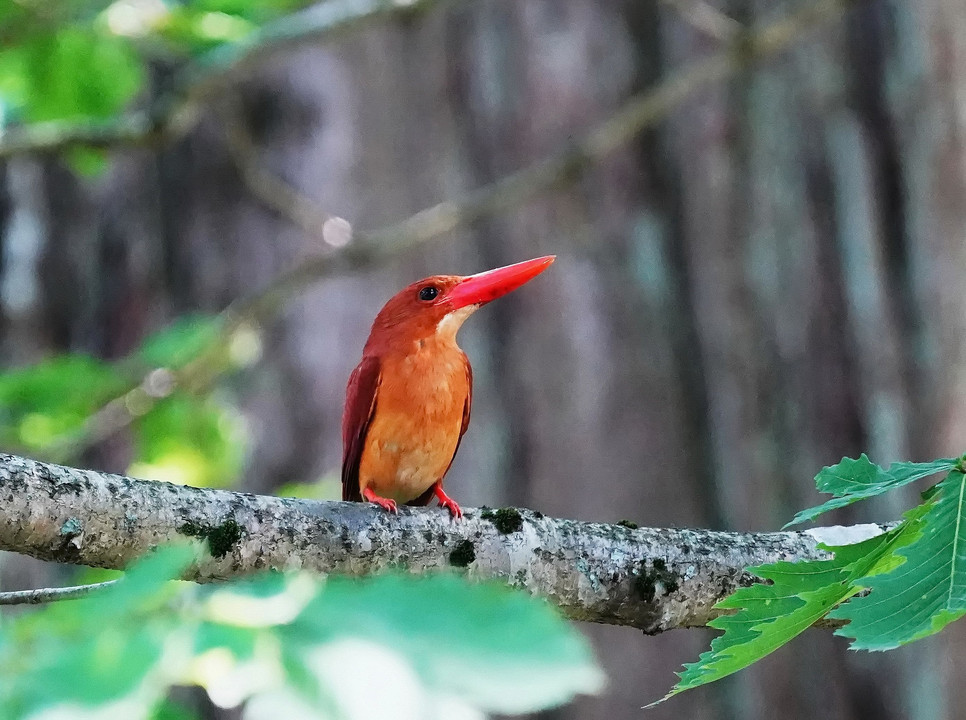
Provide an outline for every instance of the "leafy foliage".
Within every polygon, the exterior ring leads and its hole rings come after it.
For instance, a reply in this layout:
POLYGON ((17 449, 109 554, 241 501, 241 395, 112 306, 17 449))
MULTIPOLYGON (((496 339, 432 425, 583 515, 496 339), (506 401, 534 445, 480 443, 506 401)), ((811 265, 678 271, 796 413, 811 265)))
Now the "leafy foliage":
POLYGON ((123 378, 104 362, 82 355, 71 355, 53 358, 33 366, 0 375, 0 443, 9 447, 21 447, 38 452, 58 439, 80 430, 89 416, 106 402, 124 391, 126 384, 123 378))
POLYGON ((204 354, 218 337, 219 321, 214 316, 185 317, 146 339, 129 357, 115 364, 80 355, 63 355, 0 376, 0 447, 23 451, 52 460, 63 461, 65 449, 83 448, 85 433, 96 430, 98 414, 109 404, 127 414, 132 435, 133 456, 128 473, 144 478, 202 486, 227 486, 238 476, 244 459, 245 435, 239 416, 227 403, 212 396, 192 394, 174 387, 145 387, 144 376, 152 377, 151 369, 165 368, 168 376, 160 382, 175 383, 173 371, 183 368, 204 354))
POLYGON ((721 615, 708 624, 725 633, 712 641, 712 649, 702 654, 698 662, 686 665, 679 682, 666 698, 685 690, 715 681, 746 667, 785 644, 826 615, 839 603, 846 601, 862 589, 860 577, 873 573, 895 547, 910 540, 919 524, 914 523, 856 544, 824 548, 835 554, 831 560, 799 562, 782 562, 758 566, 748 569, 765 582, 740 589, 717 604, 718 609, 737 612, 721 615))
POLYGON ((156 678, 148 684, 145 676, 160 662, 166 636, 171 630, 171 618, 158 614, 177 593, 176 586, 168 582, 185 568, 195 555, 192 547, 183 546, 153 555, 134 568, 122 581, 99 595, 72 603, 56 604, 40 612, 27 614, 4 623, 0 628, 0 705, 11 719, 28 718, 49 707, 111 705, 128 696, 141 696, 144 704, 160 701, 164 685, 156 678))
POLYGON ((193 710, 181 704, 170 699, 164 699, 153 711, 150 716, 150 720, 201 720, 201 717, 193 710))
POLYGON ((205 487, 223 487, 228 485, 239 475, 244 457, 243 430, 240 420, 231 408, 211 398, 197 398, 182 393, 159 401, 151 410, 135 422, 135 459, 128 472, 137 477, 205 487))
POLYGON ((323 583, 307 575, 271 575, 211 588, 172 582, 194 558, 194 549, 182 546, 154 553, 104 593, 17 617, 0 626, 0 703, 10 720, 35 717, 44 711, 77 709, 99 717, 150 718, 186 717, 177 707, 162 702, 168 688, 176 684, 199 684, 223 707, 247 702, 245 718, 280 717, 282 707, 293 720, 374 717, 381 702, 393 717, 425 717, 448 706, 500 712, 528 712, 566 702, 577 692, 596 692, 603 679, 584 641, 546 604, 498 585, 473 585, 452 575, 423 578, 388 576, 361 581, 335 577, 323 583))
POLYGON ((962 469, 966 459, 943 459, 927 463, 893 463, 887 472, 863 455, 857 460, 846 458, 836 466, 824 468, 815 479, 819 489, 836 495, 824 505, 799 513, 793 522, 809 519, 825 511, 874 496, 944 470, 949 472, 944 480, 924 494, 922 504, 906 513, 901 523, 888 532, 856 544, 823 548, 833 553, 832 559, 761 565, 747 570, 765 581, 737 591, 715 607, 727 612, 709 623, 725 633, 713 640, 711 649, 679 674, 680 680, 664 700, 682 691, 717 680, 744 668, 778 648, 824 617, 848 622, 835 633, 853 639, 853 649, 878 650, 891 649, 935 633, 966 612, 966 480, 962 469))
MULTIPOLYGON (((0 131, 7 123, 64 120, 100 121, 117 115, 144 89, 150 62, 161 61, 168 66, 180 64, 205 52, 246 39, 263 24, 308 4, 305 0, 187 0, 183 2, 136 2, 132 0, 81 0, 28 3, 0 0, 0 131)), ((89 151, 75 154, 73 163, 83 171, 95 171, 101 163, 99 154, 89 151)))
POLYGON ((853 638, 852 647, 856 649, 877 650, 891 649, 937 632, 966 613, 966 486, 963 473, 957 470, 951 472, 941 483, 922 520, 921 539, 897 551, 903 562, 886 573, 867 576, 859 581, 872 592, 832 611, 830 617, 850 622, 835 633, 853 638))
POLYGON ((150 367, 181 367, 203 353, 215 339, 220 328, 219 318, 213 316, 193 314, 179 318, 163 329, 146 338, 133 356, 150 367))
POLYGON ((828 511, 846 506, 858 501, 873 497, 937 473, 950 471, 957 465, 958 459, 944 459, 923 463, 901 462, 894 463, 886 470, 872 463, 863 453, 858 459, 845 458, 837 465, 823 468, 815 479, 818 490, 836 496, 821 505, 799 512, 786 527, 808 521, 828 511))
POLYGON ((24 77, 23 87, 24 93, 20 100, 26 120, 34 121, 83 118, 104 118, 113 114, 132 98, 143 82, 143 69, 131 44, 109 33, 99 32, 94 26, 69 25, 48 33, 38 34, 17 48, 24 77))
POLYGON ((285 629, 287 643, 296 643, 299 632, 316 639, 350 637, 392 645, 411 663, 424 682, 457 695, 476 707, 500 713, 519 713, 566 701, 576 686, 592 691, 600 680, 588 674, 586 645, 577 633, 561 631, 567 624, 544 603, 496 585, 472 586, 453 576, 423 578, 388 576, 365 582, 369 592, 366 603, 358 603, 359 583, 339 580, 307 606, 305 626, 285 629))

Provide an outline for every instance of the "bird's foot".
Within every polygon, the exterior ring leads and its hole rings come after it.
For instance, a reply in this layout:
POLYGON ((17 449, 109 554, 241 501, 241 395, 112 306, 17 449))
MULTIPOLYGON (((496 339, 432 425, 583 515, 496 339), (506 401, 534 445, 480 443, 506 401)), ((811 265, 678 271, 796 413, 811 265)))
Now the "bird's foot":
POLYGON ((438 483, 434 489, 434 494, 438 500, 440 506, 446 508, 454 518, 461 518, 463 515, 462 511, 459 505, 443 491, 442 487, 438 483))
POLYGON ((394 514, 398 514, 397 504, 395 500, 378 496, 367 487, 362 494, 365 499, 381 507, 387 511, 394 514))

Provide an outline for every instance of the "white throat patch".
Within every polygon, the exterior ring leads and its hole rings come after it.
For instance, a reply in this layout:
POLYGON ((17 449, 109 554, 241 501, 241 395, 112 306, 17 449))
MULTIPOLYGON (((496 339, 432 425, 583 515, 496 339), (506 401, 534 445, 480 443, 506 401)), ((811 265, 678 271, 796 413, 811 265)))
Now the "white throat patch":
POLYGON ((455 337, 458 331, 467 318, 481 306, 477 304, 465 306, 446 315, 438 322, 436 330, 437 337, 442 340, 455 341, 455 337))

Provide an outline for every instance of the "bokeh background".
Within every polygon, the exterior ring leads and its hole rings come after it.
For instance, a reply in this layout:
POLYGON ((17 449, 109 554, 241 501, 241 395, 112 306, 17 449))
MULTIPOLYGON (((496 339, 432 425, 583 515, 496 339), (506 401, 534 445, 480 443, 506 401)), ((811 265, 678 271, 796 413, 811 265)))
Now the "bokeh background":
MULTIPOLYGON (((82 353, 127 369, 146 338, 181 317, 184 333, 304 262, 343 252, 344 225, 322 225, 329 215, 346 219, 358 238, 444 200, 456 199, 569 146, 639 93, 683 77, 686 68, 733 47, 728 76, 682 94, 612 152, 540 193, 422 243, 310 284, 232 339, 230 358, 192 397, 157 415, 112 406, 96 430, 59 444, 56 430, 8 412, 4 448, 116 472, 318 497, 337 496, 343 391, 377 310, 401 286, 430 273, 469 273, 543 254, 558 254, 554 268, 523 289, 478 312, 460 333, 475 373, 474 420, 447 482, 452 495, 465 505, 522 504, 556 516, 654 525, 773 531, 817 498, 811 478, 820 467, 865 451, 878 463, 961 454, 966 426, 966 5, 959 0, 825 2, 821 24, 797 30, 784 53, 743 65, 746 32, 807 9, 817 0, 607 0, 474 0, 423 5, 329 38, 281 44, 203 94, 183 132, 105 152, 8 153, 0 158, 0 364, 20 369, 61 353, 82 353), (187 436, 157 448, 150 443, 156 426, 187 436)), ((887 655, 849 654, 846 641, 816 630, 734 679, 682 695, 645 715, 651 718, 955 718, 965 702, 966 632, 957 625, 935 638, 887 655)), ((696 659, 712 636, 701 630, 646 637, 630 629, 583 625, 611 679, 607 693, 540 716, 545 719, 632 718, 669 688, 680 663, 696 659)), ((135 44, 146 69, 119 100, 127 110, 152 107, 180 69, 225 39, 184 36, 135 44)), ((65 20, 44 4, 6 1, 16 12, 0 15, 0 45, 65 20)), ((31 587, 65 579, 67 571, 4 554, 0 574, 4 587, 31 587)), ((113 4, 160 23, 168 13, 223 12, 225 8, 133 1, 113 4)), ((837 523, 896 518, 905 505, 898 499, 839 512, 837 523)), ((288 2, 247 20, 253 28, 305 3, 288 2)), ((46 116, 17 116, 10 101, 4 121, 13 126, 46 116)), ((69 63, 83 71, 87 55, 81 48, 69 63)), ((207 718, 230 718, 232 713, 206 708, 207 718)), ((38 85, 55 93, 58 74, 38 85)))

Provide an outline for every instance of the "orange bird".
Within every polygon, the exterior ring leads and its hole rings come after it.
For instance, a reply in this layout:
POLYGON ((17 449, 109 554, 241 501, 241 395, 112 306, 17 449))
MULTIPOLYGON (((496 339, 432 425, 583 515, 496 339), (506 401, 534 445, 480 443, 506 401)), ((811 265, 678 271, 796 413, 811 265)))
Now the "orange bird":
POLYGON ((472 371, 467 357, 456 343, 456 335, 463 322, 479 307, 515 289, 545 270, 556 257, 547 256, 469 276, 432 276, 406 287, 387 302, 375 319, 360 362, 349 378, 343 420, 343 448, 342 483, 344 500, 373 502, 389 511, 397 513, 397 503, 426 506, 433 497, 455 517, 463 516, 459 505, 443 491, 442 483, 469 423, 472 393, 472 371))

